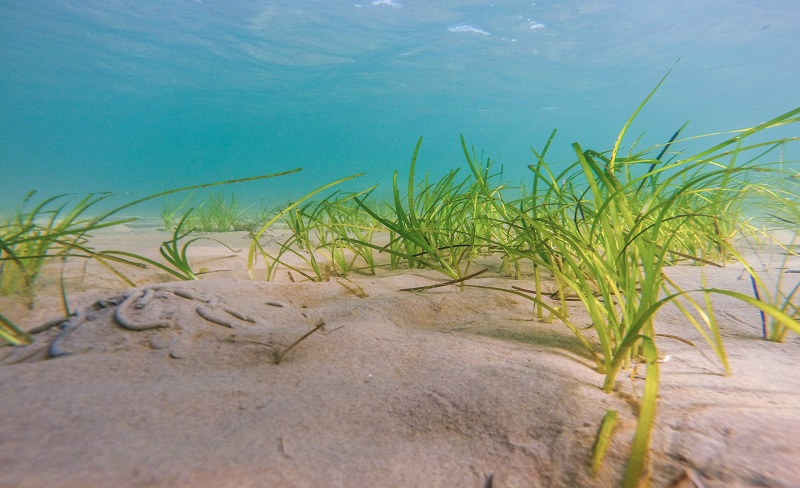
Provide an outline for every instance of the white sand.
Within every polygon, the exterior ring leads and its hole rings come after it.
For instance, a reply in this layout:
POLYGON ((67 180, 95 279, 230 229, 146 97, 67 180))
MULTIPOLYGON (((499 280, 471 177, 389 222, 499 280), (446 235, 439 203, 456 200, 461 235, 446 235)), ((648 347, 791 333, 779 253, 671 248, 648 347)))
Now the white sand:
MULTIPOLYGON (((443 275, 423 270, 354 275, 321 283, 291 283, 283 270, 275 282, 252 281, 247 277, 243 232, 214 235, 243 252, 234 255, 211 241, 195 242, 189 253, 195 267, 215 270, 195 282, 172 282, 165 272, 126 269, 142 288, 162 288, 150 304, 127 314, 140 324, 168 317, 171 327, 141 331, 124 330, 114 319, 114 303, 99 307, 60 344, 70 355, 46 360, 47 347, 58 331, 41 332, 32 346, 0 349, 0 487, 171 486, 211 487, 336 486, 570 487, 619 485, 627 461, 643 380, 623 371, 614 394, 601 392, 602 377, 564 324, 533 321, 530 302, 510 294, 449 286, 414 294, 397 290, 444 281, 443 275), (604 413, 612 408, 621 412, 602 471, 593 479, 589 468, 592 446, 604 413), (323 320, 325 325, 275 363, 275 350, 284 348, 323 320), (196 313, 198 305, 231 323, 231 328, 209 322, 196 313), (232 317, 226 308, 253 319, 254 323, 232 317)), ((696 347, 665 337, 657 338, 663 361, 658 414, 652 445, 652 487, 800 486, 800 340, 792 334, 784 345, 761 340, 759 313, 728 298, 717 298, 718 316, 734 375, 727 377, 708 346, 674 309, 662 310, 656 331, 693 341, 696 347)), ((131 289, 96 263, 74 261, 66 276, 73 309, 81 310, 131 289)), ((27 329, 58 316, 58 268, 53 264, 40 277, 34 309, 28 310, 18 297, 0 298, 2 312, 27 329)), ((168 233, 117 229, 95 237, 93 245, 157 255, 158 245, 168 233)), ((706 269, 710 283, 749 293, 749 281, 739 279, 742 269, 706 269)), ((474 280, 475 284, 532 286, 529 281, 512 282, 494 269, 474 280)), ((698 267, 669 268, 669 276, 687 285, 700 284, 698 267)), ((576 310, 574 316, 579 325, 588 325, 576 310)))

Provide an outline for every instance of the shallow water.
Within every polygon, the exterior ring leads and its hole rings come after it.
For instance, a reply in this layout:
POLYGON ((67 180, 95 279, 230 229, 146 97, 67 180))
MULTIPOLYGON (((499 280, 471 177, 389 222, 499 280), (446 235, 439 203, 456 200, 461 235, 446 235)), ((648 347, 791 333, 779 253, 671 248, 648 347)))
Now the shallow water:
POLYGON ((186 185, 274 172, 301 166, 305 172, 278 180, 239 185, 234 189, 244 200, 276 202, 298 196, 321 184, 357 171, 369 174, 348 188, 363 188, 377 182, 390 185, 392 169, 406 170, 418 136, 425 136, 419 165, 435 174, 464 163, 458 135, 504 165, 506 180, 519 184, 533 159, 529 146, 541 148, 553 128, 559 128, 552 161, 570 161, 572 141, 599 150, 609 149, 628 116, 671 67, 676 67, 631 130, 633 136, 646 131, 642 144, 665 142, 684 121, 691 120, 688 135, 750 126, 800 105, 797 87, 800 71, 800 11, 793 0, 758 2, 737 0, 595 1, 321 1, 169 0, 155 3, 130 0, 32 0, 0 2, 0 206, 9 209, 34 187, 44 195, 65 192, 107 191, 143 194, 186 185))

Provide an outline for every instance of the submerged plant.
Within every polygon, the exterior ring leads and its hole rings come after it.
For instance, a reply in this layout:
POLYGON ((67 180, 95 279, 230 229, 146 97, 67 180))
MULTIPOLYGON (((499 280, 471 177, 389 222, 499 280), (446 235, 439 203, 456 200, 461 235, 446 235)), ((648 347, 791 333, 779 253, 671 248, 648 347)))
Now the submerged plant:
MULTIPOLYGON (((685 124, 666 143, 639 151, 634 143, 625 154, 622 144, 635 118, 660 86, 662 80, 626 121, 610 151, 596 151, 573 143, 574 162, 558 172, 546 158, 557 131, 553 132, 531 166, 532 185, 515 195, 496 180, 491 160, 480 157, 460 138, 469 173, 462 178, 456 168, 435 181, 417 177, 416 166, 423 138, 415 146, 405 188, 401 188, 398 171, 394 172, 390 202, 376 205, 370 198, 374 187, 352 194, 333 193, 320 201, 311 200, 315 195, 360 175, 345 177, 318 188, 261 221, 258 229, 250 232, 252 240, 246 262, 253 279, 257 255, 263 259, 269 280, 281 266, 314 281, 326 280, 333 273, 345 276, 357 269, 376 270, 375 252, 388 254, 391 268, 428 268, 449 277, 447 283, 512 293, 534 302, 536 319, 562 321, 573 333, 604 378, 602 390, 614 391, 620 372, 646 362, 646 377, 633 444, 622 486, 634 487, 647 477, 647 452, 654 422, 659 381, 656 313, 666 304, 674 305, 714 351, 726 373, 731 372, 712 300, 714 294, 725 295, 754 306, 761 312, 765 338, 781 341, 789 331, 800 333, 799 284, 785 291, 780 277, 773 293, 732 242, 743 229, 752 235, 752 226, 742 211, 754 195, 780 195, 790 212, 774 217, 796 229, 800 221, 795 191, 778 188, 767 178, 782 174, 762 159, 796 138, 770 140, 763 136, 771 129, 800 121, 800 107, 756 126, 731 133, 725 140, 692 155, 673 148, 694 138, 681 139, 685 124), (685 289, 669 278, 669 268, 681 262, 699 266, 721 266, 734 259, 751 275, 755 297, 707 286, 704 276, 698 289, 685 289), (467 282, 486 270, 470 273, 469 268, 479 256, 498 254, 504 269, 518 278, 532 268, 534 288, 483 286, 467 282), (259 239, 281 219, 291 232, 275 251, 265 249, 259 239), (571 322, 569 300, 579 304, 591 320, 590 329, 571 322), (549 276, 555 284, 555 293, 544 293, 543 280, 549 276), (381 232, 389 238, 375 240, 381 232)), ((212 195, 193 217, 189 209, 177 223, 172 219, 188 200, 164 214, 174 228, 173 237, 159 248, 168 265, 124 251, 93 252, 86 244, 86 232, 127 220, 109 220, 112 215, 144 200, 205 187, 281 175, 277 174, 170 190, 122 206, 93 219, 79 219, 85 210, 107 196, 87 196, 70 210, 66 205, 48 207, 62 197, 50 199, 13 220, 0 235, 0 279, 15 283, 12 273, 21 273, 23 284, 30 289, 42 264, 50 258, 78 255, 100 261, 125 258, 150 264, 181 279, 198 279, 187 259, 187 248, 203 236, 186 239, 194 229, 229 230, 246 215, 231 193, 230 202, 222 194, 212 195)), ((615 412, 610 412, 603 423, 593 455, 593 471, 598 471, 613 429, 615 412)), ((23 332, 0 315, 0 337, 13 344, 28 340, 23 332)), ((321 324, 276 356, 276 363, 296 344, 320 328, 321 324)), ((784 272, 796 242, 792 240, 781 267, 784 272)), ((440 285, 408 289, 419 292, 440 285)))
MULTIPOLYGON (((529 258, 554 276, 561 292, 575 295, 588 313, 600 343, 599 356, 592 346, 588 351, 605 377, 603 389, 609 393, 614 388, 618 373, 644 354, 648 364, 654 363, 656 335, 654 317, 659 308, 673 302, 705 337, 728 372, 727 360, 709 294, 724 294, 752 304, 783 326, 800 332, 800 324, 776 307, 729 290, 701 289, 705 301, 702 305, 690 299, 689 290, 681 289, 664 275, 664 270, 679 259, 707 265, 730 256, 740 258, 729 243, 740 216, 735 207, 754 186, 747 177, 764 169, 757 162, 761 156, 784 141, 748 142, 748 138, 770 128, 798 121, 799 108, 738 134, 700 153, 687 157, 680 156, 665 164, 642 153, 620 157, 620 144, 633 119, 646 103, 646 98, 623 129, 609 155, 583 149, 577 143, 573 145, 577 159, 574 173, 554 179, 541 160, 536 169, 537 180, 549 183, 544 200, 551 213, 543 212, 539 201, 519 207, 517 228, 521 233, 534 230, 536 239, 544 239, 546 245, 529 242, 530 251, 511 248, 507 252, 529 258), (704 319, 703 327, 692 316, 689 310, 697 310, 704 319), (636 166, 645 166, 649 169, 639 176, 631 169, 636 166), (685 296, 691 305, 688 310, 677 301, 685 296), (570 186, 556 186, 555 182, 563 179, 571 182, 570 186), (527 212, 539 204, 533 214, 527 212)), ((642 407, 631 459, 623 486, 635 486, 643 466, 641 462, 653 416, 645 413, 645 402, 642 407)), ((587 343, 579 329, 570 326, 585 347, 587 343)), ((654 386, 648 373, 646 391, 653 391, 654 386)))
POLYGON ((190 228, 196 230, 207 232, 226 232, 244 230, 250 230, 254 224, 248 216, 252 206, 242 207, 232 191, 228 197, 222 192, 213 192, 196 210, 196 214, 190 222, 190 228))
MULTIPOLYGON (((0 226, 0 283, 6 293, 23 290, 32 305, 34 293, 34 284, 43 266, 55 259, 65 263, 68 258, 93 259, 130 284, 134 284, 110 263, 141 265, 121 258, 122 253, 97 252, 87 245, 89 232, 136 220, 133 218, 111 218, 124 210, 149 200, 182 192, 288 175, 302 170, 297 169, 271 174, 203 184, 169 190, 140 198, 90 217, 87 211, 113 195, 109 193, 87 195, 71 206, 68 194, 48 198, 38 204, 29 212, 23 209, 35 193, 29 193, 16 215, 0 226)), ((4 317, 0 322, 0 338, 11 345, 26 342, 26 335, 8 319, 4 317)), ((61 298, 65 318, 71 315, 63 278, 61 284, 61 298)), ((167 254, 177 256, 179 265, 186 252, 178 252, 177 241, 173 240, 172 245, 166 248, 167 254)))
POLYGON ((55 258, 65 258, 74 254, 83 254, 86 239, 82 236, 91 231, 132 221, 133 218, 99 221, 86 215, 89 210, 111 196, 111 194, 88 194, 73 202, 77 195, 59 195, 45 199, 37 204, 30 210, 25 210, 26 205, 33 199, 36 191, 31 191, 25 198, 17 214, 0 225, 0 293, 5 295, 18 292, 25 293, 31 303, 33 299, 33 288, 43 266, 55 258))
POLYGON ((284 219, 292 234, 283 242, 279 244, 279 251, 271 257, 260 247, 260 251, 267 262, 267 279, 272 279, 279 264, 298 272, 315 281, 327 280, 332 272, 344 277, 357 268, 356 263, 359 259, 363 261, 364 267, 374 274, 375 266, 374 250, 373 235, 382 228, 353 202, 356 197, 368 195, 374 187, 355 194, 349 194, 337 198, 337 191, 320 201, 311 201, 292 209, 284 215, 284 219), (284 256, 292 255, 304 262, 311 270, 314 276, 307 275, 301 271, 285 262, 284 256))
POLYGON ((180 215, 185 209, 190 207, 191 202, 195 195, 194 191, 187 193, 180 201, 175 200, 169 196, 165 197, 163 203, 163 207, 160 215, 164 225, 164 230, 174 229, 180 220, 180 215))
MULTIPOLYGON (((364 174, 355 174, 350 176, 342 178, 322 186, 304 196, 295 202, 290 204, 267 221, 256 231, 251 233, 252 240, 248 255, 247 264, 248 269, 251 279, 255 279, 255 259, 257 254, 260 254, 267 268, 267 280, 271 277, 272 271, 281 260, 268 254, 258 241, 276 222, 290 213, 302 203, 316 195, 332 187, 363 175, 364 174)), ((282 253, 287 249, 284 245, 282 253)))
MULTIPOLYGON (((274 214, 274 209, 264 206, 256 210, 253 205, 243 206, 234 192, 226 193, 222 191, 216 191, 209 194, 193 208, 193 216, 184 222, 185 228, 202 232, 217 232, 250 231, 274 214)), ((189 207, 192 201, 197 199, 197 193, 193 192, 178 202, 166 198, 161 214, 165 229, 172 229, 179 223, 181 214, 185 214, 185 209, 189 207)))
MULTIPOLYGON (((526 261, 534 266, 536 289, 483 287, 520 295, 536 303, 539 318, 545 312, 569 326, 604 376, 603 391, 612 392, 620 372, 644 358, 648 372, 634 445, 623 486, 636 486, 645 470, 650 431, 653 426, 658 379, 655 315, 665 304, 675 304, 693 326, 703 335, 728 373, 729 368, 711 297, 714 293, 729 296, 754 306, 781 327, 800 333, 800 324, 790 310, 729 290, 702 287, 697 290, 682 289, 665 274, 666 269, 681 261, 702 265, 721 265, 734 258, 753 271, 731 244, 737 230, 745 223, 741 213, 742 204, 753 192, 770 185, 752 176, 772 174, 774 168, 761 160, 790 139, 762 140, 764 131, 800 121, 800 107, 754 127, 745 129, 703 151, 690 155, 672 153, 663 160, 683 128, 662 146, 623 154, 621 145, 629 127, 658 87, 647 96, 624 126, 610 152, 596 152, 573 143, 576 162, 556 175, 544 158, 555 132, 541 153, 534 151, 538 163, 530 166, 535 178, 531 192, 509 201, 498 188, 487 185, 482 164, 462 139, 463 150, 483 203, 492 206, 491 231, 478 234, 466 219, 468 213, 455 214, 463 219, 461 227, 448 222, 447 229, 465 229, 488 250, 501 250, 505 260, 517 266, 526 261), (600 348, 589 342, 585 330, 570 322, 567 299, 577 300, 589 315, 600 348), (557 286, 556 305, 550 305, 540 286, 540 270, 552 276, 557 286), (694 292, 700 293, 702 300, 692 298, 694 292)), ((418 216, 411 191, 402 207, 395 176, 394 195, 395 220, 383 218, 379 221, 407 243, 405 251, 394 251, 405 259, 413 258, 456 279, 460 275, 441 252, 444 248, 433 244, 442 228, 418 216)), ((447 215, 447 210, 437 210, 437 215, 447 215)))
POLYGON ((484 166, 471 166, 473 174, 457 181, 458 170, 450 171, 438 181, 430 182, 427 174, 421 182, 415 180, 416 163, 422 141, 421 137, 417 143, 411 161, 406 192, 402 194, 398 182, 398 172, 394 173, 392 190, 393 200, 385 208, 384 212, 371 208, 363 199, 356 197, 352 198, 363 210, 389 232, 389 243, 382 247, 359 239, 350 239, 354 245, 370 247, 389 254, 392 258, 393 267, 404 261, 409 268, 428 268, 436 270, 457 281, 467 273, 470 263, 481 253, 493 252, 493 240, 503 233, 502 213, 498 213, 491 201, 496 198, 499 188, 492 191, 488 190, 490 176, 490 161, 484 166))
POLYGON ((175 228, 173 234, 172 239, 162 243, 159 250, 161 255, 169 264, 168 266, 138 254, 118 250, 102 251, 98 254, 102 256, 120 256, 144 262, 162 270, 182 280, 198 280, 197 276, 193 270, 188 260, 187 253, 188 247, 193 243, 199 240, 210 240, 218 243, 224 246, 230 251, 234 253, 236 252, 226 244, 217 239, 202 236, 193 238, 185 242, 181 246, 179 242, 190 234, 193 230, 182 231, 183 227, 190 215, 193 209, 189 209, 183 216, 175 228))
MULTIPOLYGON (((769 241, 774 242, 784 253, 775 273, 766 272, 762 274, 754 273, 751 268, 748 271, 754 295, 757 300, 770 304, 796 320, 800 320, 800 279, 790 280, 789 276, 800 275, 800 269, 791 268, 790 259, 800 257, 800 203, 797 199, 797 191, 800 187, 796 181, 788 180, 787 188, 780 188, 767 193, 767 200, 769 204, 768 217, 773 223, 775 229, 789 233, 788 241, 773 237, 764 230, 759 232, 769 241)), ((773 318, 761 313, 762 336, 770 341, 779 342, 785 341, 789 328, 773 318)), ((749 238, 760 237, 755 230, 749 238)), ((767 269, 767 263, 760 262, 762 268, 767 269)))
POLYGON ((0 339, 4 340, 7 344, 14 345, 18 345, 29 344, 33 342, 33 340, 29 334, 18 327, 6 317, 0 313, 0 339))

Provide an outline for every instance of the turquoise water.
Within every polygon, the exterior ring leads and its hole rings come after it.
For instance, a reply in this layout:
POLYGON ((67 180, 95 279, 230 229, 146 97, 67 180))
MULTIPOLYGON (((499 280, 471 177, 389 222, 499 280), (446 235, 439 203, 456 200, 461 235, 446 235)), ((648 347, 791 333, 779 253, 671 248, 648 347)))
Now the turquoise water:
POLYGON ((418 136, 425 137, 418 165, 436 175, 463 163, 459 133, 480 151, 504 164, 506 180, 519 184, 533 159, 529 147, 542 147, 552 129, 559 128, 553 161, 569 161, 572 141, 599 150, 608 149, 631 112, 674 64, 672 73, 636 123, 632 133, 646 132, 643 143, 665 142, 685 120, 692 120, 687 133, 694 134, 751 126, 800 105, 800 9, 795 0, 511 1, 434 1, 85 0, 1 0, 0 13, 0 206, 16 205, 30 188, 45 194, 96 191, 130 192, 140 195, 173 187, 274 172, 301 166, 304 172, 279 180, 236 186, 237 196, 278 201, 299 196, 321 184, 355 172, 368 172, 355 187, 389 183, 393 169, 406 170, 418 136))

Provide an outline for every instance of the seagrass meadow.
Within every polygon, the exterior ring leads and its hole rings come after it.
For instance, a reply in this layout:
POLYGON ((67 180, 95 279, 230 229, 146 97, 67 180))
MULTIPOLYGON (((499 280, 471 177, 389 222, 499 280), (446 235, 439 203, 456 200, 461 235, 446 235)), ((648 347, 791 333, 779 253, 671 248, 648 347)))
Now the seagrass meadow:
POLYGON ((348 2, 305 0, 30 0, 0 2, 0 426, 0 487, 513 487, 793 488, 800 485, 800 145, 800 97, 800 13, 795 0, 662 0, 654 3, 601 0, 377 0, 348 2))
POLYGON ((595 150, 573 142, 570 164, 550 160, 560 135, 554 130, 533 155, 523 184, 507 185, 502 167, 460 137, 464 165, 434 178, 419 169, 424 152, 423 137, 416 142, 407 174, 394 171, 390 189, 366 183, 361 191, 337 190, 369 178, 361 174, 346 175, 283 204, 245 206, 224 190, 238 184, 272 185, 300 169, 168 190, 94 211, 117 196, 106 194, 38 196, 32 192, 0 228, 0 380, 4 418, 0 433, 0 481, 9 486, 133 484, 215 486, 315 486, 330 483, 450 486, 793 486, 800 478, 793 456, 799 454, 797 368, 800 326, 798 162, 784 157, 796 149, 800 107, 749 128, 691 137, 685 124, 663 143, 643 148, 630 130, 658 86, 634 112, 609 147, 595 150), (164 202, 161 218, 145 224, 124 215, 157 198, 164 202))

